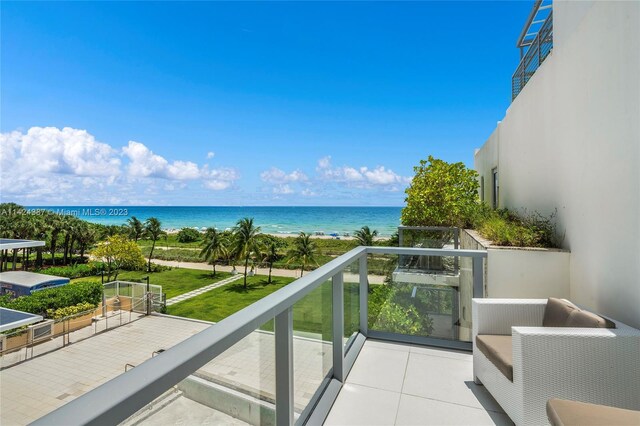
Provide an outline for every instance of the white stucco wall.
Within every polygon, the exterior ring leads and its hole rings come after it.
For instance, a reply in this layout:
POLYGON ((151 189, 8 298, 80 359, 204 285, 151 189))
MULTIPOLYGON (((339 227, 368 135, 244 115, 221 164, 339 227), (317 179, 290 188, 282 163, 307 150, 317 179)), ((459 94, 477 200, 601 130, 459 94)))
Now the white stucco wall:
POLYGON ((554 50, 514 101, 489 141, 475 156, 477 171, 488 181, 490 173, 486 169, 494 150, 498 150, 498 166, 500 181, 500 205, 516 210, 523 208, 549 215, 557 208, 558 230, 565 235, 563 246, 571 251, 570 270, 570 296, 575 302, 640 328, 640 2, 580 2, 554 1, 554 50))
POLYGON ((488 266, 487 270, 486 297, 497 298, 545 298, 549 297, 570 298, 570 253, 565 251, 525 249, 512 249, 506 248, 494 249, 488 248, 488 266))

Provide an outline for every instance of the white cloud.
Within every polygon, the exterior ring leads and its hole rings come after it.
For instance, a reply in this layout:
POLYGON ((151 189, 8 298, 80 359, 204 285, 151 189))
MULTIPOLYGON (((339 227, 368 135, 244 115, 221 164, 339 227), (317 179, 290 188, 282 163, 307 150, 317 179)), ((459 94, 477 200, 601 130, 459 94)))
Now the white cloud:
POLYGON ((153 177, 176 180, 191 180, 199 178, 201 173, 199 167, 195 163, 187 161, 175 161, 170 163, 163 157, 155 154, 142 143, 134 141, 129 141, 128 146, 122 148, 123 153, 129 158, 128 172, 130 176, 139 177, 153 177))
POLYGON ((214 158, 215 154, 215 153, 211 151, 210 150, 207 154, 206 158, 209 159, 210 159, 214 158))
POLYGON ((137 204, 150 202, 138 198, 139 194, 149 193, 154 195, 156 201, 163 197, 173 201, 168 195, 164 196, 162 189, 166 192, 186 187, 186 182, 199 179, 205 188, 220 190, 232 187, 239 178, 239 173, 232 168, 211 169, 207 166, 200 167, 192 161, 170 161, 154 153, 141 142, 130 141, 125 147, 118 149, 99 141, 85 130, 71 128, 33 127, 26 131, 14 131, 0 134, 0 191, 7 200, 25 203, 74 204, 83 205, 89 203, 102 204, 119 202, 137 204))
POLYGON ((331 156, 327 156, 320 159, 316 168, 319 178, 325 181, 338 183, 359 188, 366 188, 383 187, 383 189, 393 191, 398 191, 402 186, 410 183, 411 178, 404 177, 383 166, 378 166, 372 169, 364 166, 357 168, 349 166, 335 167, 331 164, 331 156))
POLYGON ((217 191, 230 188, 239 178, 239 174, 234 168, 228 168, 210 169, 207 165, 200 167, 195 163, 188 161, 174 161, 170 163, 164 158, 155 154, 143 144, 135 141, 130 141, 127 147, 123 147, 123 152, 129 159, 128 172, 130 176, 139 177, 149 177, 160 178, 177 181, 181 181, 201 179, 204 186, 209 189, 217 191))
POLYGON ((278 185, 273 188, 273 193, 275 194, 279 194, 283 195, 292 194, 295 192, 288 184, 280 184, 282 185, 278 185))
POLYGON ((331 163, 331 156, 325 156, 318 161, 318 168, 321 169, 325 169, 330 167, 331 163))
POLYGON ((317 195, 317 193, 310 189, 309 188, 305 188, 302 192, 301 190, 301 195, 305 197, 312 197, 317 195))
POLYGON ((204 185, 206 188, 217 191, 231 188, 240 177, 238 171, 232 168, 222 168, 209 170, 206 165, 201 171, 204 185))
POLYGON ((308 176, 300 170, 295 170, 288 174, 282 170, 275 167, 273 167, 268 170, 264 171, 260 174, 261 179, 265 182, 274 183, 280 184, 290 182, 305 182, 308 180, 308 176))
POLYGON ((69 127, 61 129, 54 127, 32 127, 25 133, 18 131, 0 134, 0 153, 3 171, 9 168, 16 173, 29 174, 55 173, 82 176, 111 176, 120 174, 120 161, 115 150, 107 144, 96 141, 94 137, 85 130, 74 129, 69 127))

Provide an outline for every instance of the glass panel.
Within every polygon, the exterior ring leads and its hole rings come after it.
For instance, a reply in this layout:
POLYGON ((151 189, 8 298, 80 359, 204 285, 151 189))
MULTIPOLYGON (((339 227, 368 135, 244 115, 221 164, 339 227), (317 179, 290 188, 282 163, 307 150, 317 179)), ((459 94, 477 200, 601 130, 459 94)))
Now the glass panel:
POLYGON ((470 258, 427 256, 402 256, 396 257, 384 256, 388 265, 395 265, 395 269, 390 267, 384 284, 370 285, 369 300, 369 326, 371 330, 415 336, 430 337, 442 339, 469 341, 471 326, 471 301, 473 289, 473 278, 472 263, 470 258))
POLYGON ((351 343, 351 339, 353 339, 359 330, 360 300, 359 282, 360 278, 359 273, 359 263, 357 260, 346 267, 343 274, 344 288, 344 345, 347 350, 351 343))
POLYGON ((243 422, 254 425, 275 424, 275 336, 273 332, 273 320, 270 320, 257 330, 251 333, 226 351, 198 370, 176 386, 179 396, 172 396, 177 399, 166 407, 175 409, 160 408, 156 416, 148 418, 147 424, 175 424, 179 423, 190 424, 239 424, 243 422))
POLYGON ((299 414, 305 410, 314 397, 318 395, 326 383, 325 381, 332 367, 332 283, 329 279, 322 284, 294 305, 293 312, 294 340, 293 344, 294 352, 294 398, 295 412, 299 414))

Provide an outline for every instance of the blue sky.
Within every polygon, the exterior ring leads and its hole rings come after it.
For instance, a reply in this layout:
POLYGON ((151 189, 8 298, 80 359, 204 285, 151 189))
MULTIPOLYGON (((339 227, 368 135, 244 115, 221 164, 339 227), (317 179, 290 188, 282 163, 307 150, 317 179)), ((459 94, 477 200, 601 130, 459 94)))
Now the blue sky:
POLYGON ((515 43, 532 2, 470 2, 346 3, 96 2, 3 2, 1 21, 1 120, 2 200, 26 204, 113 205, 402 205, 413 167, 428 155, 473 166, 473 150, 483 144, 510 103, 510 77, 520 58, 515 43))

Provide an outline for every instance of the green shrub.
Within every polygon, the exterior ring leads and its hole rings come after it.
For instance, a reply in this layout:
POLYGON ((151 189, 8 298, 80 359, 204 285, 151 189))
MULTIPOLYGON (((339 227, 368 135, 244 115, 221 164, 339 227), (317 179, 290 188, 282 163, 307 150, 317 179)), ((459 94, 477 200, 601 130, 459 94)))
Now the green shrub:
POLYGON ((87 302, 83 302, 78 304, 66 307, 55 309, 47 309, 47 318, 58 319, 63 318, 69 316, 75 315, 79 313, 91 310, 97 307, 96 305, 87 302))
POLYGON ((202 235, 196 230, 192 228, 183 228, 177 233, 177 238, 178 242, 183 243, 188 243, 197 241, 201 239, 202 235))
POLYGON ((428 336, 433 332, 433 320, 427 313, 427 306, 420 300, 411 297, 412 286, 396 284, 392 285, 386 284, 372 287, 369 297, 369 310, 368 317, 369 327, 376 330, 404 334, 428 336))
POLYGON ((93 262, 86 264, 76 264, 68 266, 56 267, 52 267, 38 270, 38 272, 50 275, 66 277, 71 279, 99 275, 102 270, 103 266, 101 262, 93 262))
POLYGON ((88 281, 84 282, 81 281, 60 287, 38 291, 28 296, 24 296, 11 300, 5 297, 0 298, 0 306, 21 311, 28 312, 39 315, 48 316, 48 310, 55 310, 84 303, 89 303, 97 306, 101 302, 103 289, 101 282, 88 281))
POLYGON ((463 227, 468 226, 475 210, 479 205, 477 172, 468 168, 462 163, 448 163, 430 156, 427 161, 421 160, 419 165, 414 167, 415 175, 410 185, 405 191, 407 195, 406 204, 401 213, 401 221, 403 225, 412 226, 450 226, 463 227))
POLYGON ((485 238, 492 241, 495 245, 526 247, 535 247, 554 248, 560 246, 560 241, 556 235, 554 221, 555 213, 548 217, 545 217, 537 213, 519 215, 506 209, 498 210, 485 210, 475 219, 477 231, 485 238))

